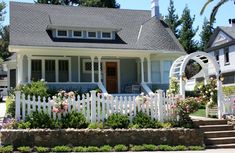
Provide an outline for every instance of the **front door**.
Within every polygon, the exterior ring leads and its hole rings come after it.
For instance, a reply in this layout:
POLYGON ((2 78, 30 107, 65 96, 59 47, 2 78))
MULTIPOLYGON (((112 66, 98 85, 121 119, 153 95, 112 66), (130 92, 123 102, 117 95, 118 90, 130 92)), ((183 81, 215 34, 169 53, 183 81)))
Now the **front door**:
POLYGON ((110 93, 117 93, 118 91, 118 79, 117 75, 118 77, 117 70, 117 62, 106 62, 106 84, 107 92, 110 93))

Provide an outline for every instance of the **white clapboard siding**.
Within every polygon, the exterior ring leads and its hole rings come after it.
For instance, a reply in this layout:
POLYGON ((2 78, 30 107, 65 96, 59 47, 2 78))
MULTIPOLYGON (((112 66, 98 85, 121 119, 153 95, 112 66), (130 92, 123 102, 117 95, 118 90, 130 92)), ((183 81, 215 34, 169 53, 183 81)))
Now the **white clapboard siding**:
POLYGON ((95 91, 91 91, 90 93, 80 96, 72 98, 65 99, 63 100, 68 102, 68 109, 61 113, 56 113, 52 111, 54 105, 53 99, 49 98, 47 99, 44 97, 26 96, 17 91, 16 94, 16 118, 20 120, 24 120, 31 112, 38 111, 42 111, 48 114, 51 118, 56 119, 60 119, 68 113, 68 112, 75 111, 82 113, 86 118, 88 122, 100 122, 100 121, 104 122, 109 116, 113 114, 118 113, 129 116, 131 122, 138 112, 144 112, 153 119, 161 121, 167 121, 174 120, 176 117, 172 106, 175 105, 175 97, 167 97, 163 91, 159 90, 156 94, 152 95, 149 97, 142 98, 134 96, 133 97, 129 96, 118 96, 114 97, 110 95, 106 96, 103 94, 98 94, 97 96, 95 91))

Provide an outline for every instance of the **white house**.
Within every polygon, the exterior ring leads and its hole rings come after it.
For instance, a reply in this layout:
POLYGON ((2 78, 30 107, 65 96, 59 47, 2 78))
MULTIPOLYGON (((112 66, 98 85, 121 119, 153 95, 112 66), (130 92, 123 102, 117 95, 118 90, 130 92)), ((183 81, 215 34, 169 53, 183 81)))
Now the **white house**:
POLYGON ((226 85, 235 85, 235 19, 231 19, 229 20, 230 26, 220 26, 216 28, 209 42, 209 47, 206 51, 210 54, 213 55, 219 64, 221 69, 221 73, 223 74, 224 78, 223 84, 226 85))
POLYGON ((169 72, 172 62, 177 58, 185 53, 178 41, 167 25, 159 18, 159 9, 158 0, 151 0, 152 6, 151 11, 103 8, 72 6, 64 6, 41 4, 10 2, 10 42, 9 51, 16 53, 8 60, 8 73, 9 87, 15 84, 29 83, 33 80, 44 79, 50 88, 59 89, 80 89, 85 90, 98 87, 105 93, 138 93, 142 91, 149 93, 158 88, 167 89, 169 82, 169 72))

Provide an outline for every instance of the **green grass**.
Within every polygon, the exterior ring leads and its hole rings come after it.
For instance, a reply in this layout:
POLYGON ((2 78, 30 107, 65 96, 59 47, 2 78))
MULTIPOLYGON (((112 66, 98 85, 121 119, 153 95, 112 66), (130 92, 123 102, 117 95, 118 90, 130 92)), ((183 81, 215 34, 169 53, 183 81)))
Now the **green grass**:
POLYGON ((193 116, 207 117, 206 116, 206 110, 204 109, 200 109, 196 112, 191 114, 193 116))

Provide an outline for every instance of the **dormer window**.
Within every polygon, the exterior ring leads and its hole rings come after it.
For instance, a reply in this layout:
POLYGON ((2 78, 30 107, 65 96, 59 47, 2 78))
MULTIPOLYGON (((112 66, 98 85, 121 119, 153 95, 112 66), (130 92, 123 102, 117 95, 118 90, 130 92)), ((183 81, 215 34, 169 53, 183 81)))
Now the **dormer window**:
POLYGON ((103 39, 111 39, 112 37, 112 36, 111 32, 102 32, 101 37, 103 39))
POLYGON ((68 31, 66 30, 57 30, 57 37, 68 37, 68 31))
POLYGON ((97 32, 93 32, 89 31, 87 33, 87 37, 90 38, 97 38, 97 32))
POLYGON ((73 31, 73 37, 76 38, 82 38, 83 36, 82 31, 73 31))

